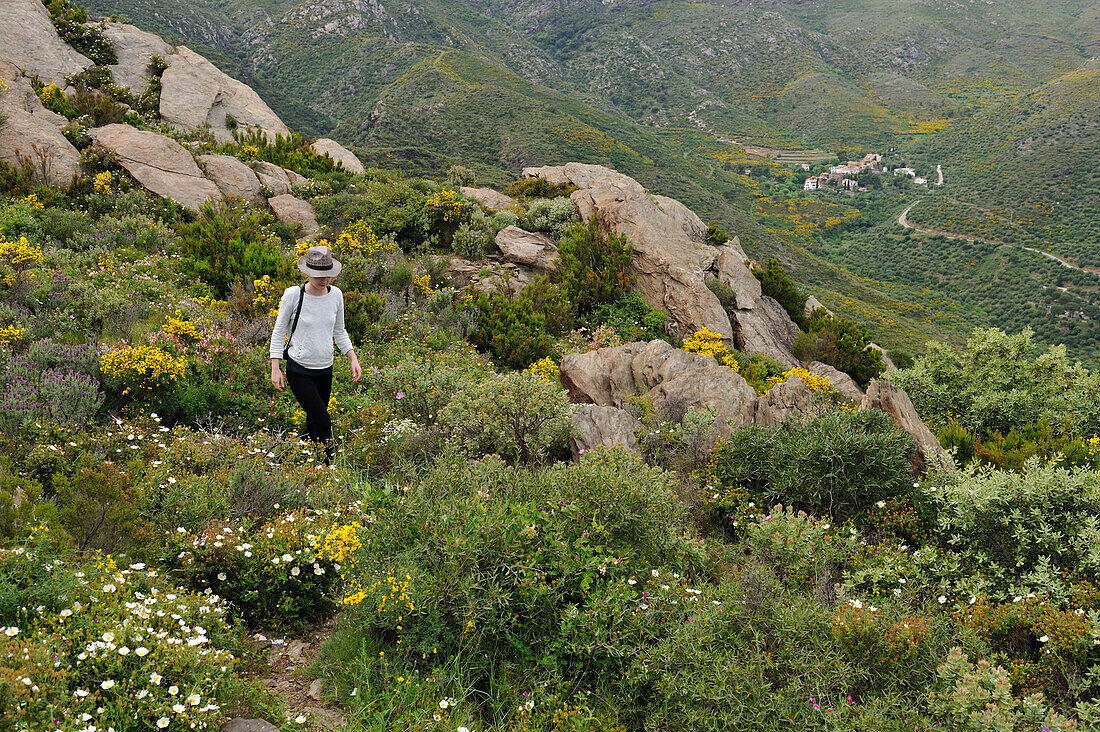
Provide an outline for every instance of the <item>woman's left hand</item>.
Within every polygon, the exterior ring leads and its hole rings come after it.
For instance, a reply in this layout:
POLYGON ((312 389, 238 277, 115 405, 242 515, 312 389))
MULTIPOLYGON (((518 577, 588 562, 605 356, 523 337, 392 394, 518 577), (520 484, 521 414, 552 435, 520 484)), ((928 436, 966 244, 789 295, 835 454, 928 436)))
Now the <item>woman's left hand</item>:
POLYGON ((358 382, 362 376, 362 368, 354 352, 351 355, 351 370, 353 382, 358 382))

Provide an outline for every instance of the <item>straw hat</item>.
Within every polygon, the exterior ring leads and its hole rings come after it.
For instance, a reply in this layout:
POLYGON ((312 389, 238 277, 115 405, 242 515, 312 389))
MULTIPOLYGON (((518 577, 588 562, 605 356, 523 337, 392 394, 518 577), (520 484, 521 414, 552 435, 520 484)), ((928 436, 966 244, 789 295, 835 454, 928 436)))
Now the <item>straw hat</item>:
POLYGON ((336 277, 342 269, 342 264, 333 258, 331 252, 327 246, 314 246, 309 248, 305 254, 298 259, 297 265, 301 272, 308 276, 317 277, 336 277))

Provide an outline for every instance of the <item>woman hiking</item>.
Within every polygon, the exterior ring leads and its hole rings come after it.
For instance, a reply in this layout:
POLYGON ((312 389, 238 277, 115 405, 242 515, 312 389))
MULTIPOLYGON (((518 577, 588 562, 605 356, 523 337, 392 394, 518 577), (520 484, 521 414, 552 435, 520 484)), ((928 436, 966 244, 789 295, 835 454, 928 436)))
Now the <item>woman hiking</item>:
POLYGON ((306 415, 305 432, 300 435, 324 446, 326 464, 330 463, 333 456, 331 442, 331 420, 328 409, 333 373, 334 354, 333 343, 351 360, 352 381, 360 381, 362 370, 345 327, 343 294, 340 289, 330 284, 342 270, 342 264, 333 258, 328 246, 313 246, 298 260, 297 267, 309 280, 303 285, 289 287, 284 291, 270 341, 271 381, 280 392, 287 383, 306 415), (285 378, 279 363, 283 357, 287 362, 285 378))

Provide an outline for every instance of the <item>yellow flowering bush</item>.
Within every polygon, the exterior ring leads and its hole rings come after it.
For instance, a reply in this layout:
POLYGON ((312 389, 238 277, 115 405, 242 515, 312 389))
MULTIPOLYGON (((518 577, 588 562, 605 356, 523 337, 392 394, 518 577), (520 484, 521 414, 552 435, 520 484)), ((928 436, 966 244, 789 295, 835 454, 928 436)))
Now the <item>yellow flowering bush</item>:
POLYGON ((431 281, 431 276, 427 274, 413 277, 413 285, 416 291, 425 295, 429 295, 433 293, 433 291, 430 285, 431 281))
POLYGON ((174 315, 170 315, 166 316, 166 324, 163 331, 175 337, 185 344, 192 344, 200 340, 201 335, 195 325, 180 309, 176 309, 174 315))
POLYGON ((426 200, 425 205, 429 210, 439 217, 445 222, 452 223, 458 220, 461 214, 462 205, 458 198, 456 191, 448 189, 442 189, 431 196, 426 200))
POLYGON ((8 241, 0 238, 0 267, 4 272, 4 282, 9 285, 13 284, 18 281, 27 270, 43 261, 43 253, 41 247, 28 241, 24 236, 17 241, 8 241))
POLYGON ((113 186, 112 188, 113 178, 110 171, 104 171, 96 174, 93 185, 96 191, 110 196, 113 192, 113 186))
POLYGON ((153 346, 127 346, 102 354, 100 361, 101 369, 106 376, 121 383, 123 395, 143 396, 169 389, 183 376, 186 366, 186 360, 182 357, 176 357, 164 350, 153 346))
POLYGON ((711 331, 704 327, 685 340, 683 344, 683 350, 701 355, 714 357, 719 363, 733 369, 735 371, 739 371, 738 363, 723 343, 720 335, 711 331))
POLYGON ((807 387, 813 394, 826 394, 833 391, 828 377, 818 376, 813 374, 803 367, 796 367, 785 371, 780 377, 772 377, 768 379, 768 388, 769 388, 785 381, 792 376, 797 376, 807 387))
POLYGON ((273 318, 277 316, 279 299, 276 292, 273 288, 272 282, 269 275, 264 275, 262 278, 253 280, 253 296, 251 300, 251 304, 252 308, 259 312, 266 311, 268 316, 273 318))
POLYGON ((259 149, 256 145, 246 144, 241 146, 239 150, 234 154, 238 159, 244 161, 248 161, 256 159, 259 153, 259 149))
POLYGON ((0 345, 11 347, 15 342, 20 341, 27 330, 24 328, 18 328, 14 326, 5 326, 0 328, 0 345))
POLYGON ((560 384, 558 367, 550 357, 545 357, 529 365, 524 371, 535 376, 541 380, 549 384, 560 384))
POLYGON ((39 209, 43 209, 44 205, 38 198, 37 193, 31 193, 20 200, 29 205, 33 208, 39 209))
POLYGON ((302 509, 280 515, 265 523, 217 522, 194 536, 181 536, 179 545, 172 548, 180 573, 194 590, 211 591, 230 602, 251 627, 292 628, 327 616, 337 608, 345 577, 355 567, 354 555, 360 545, 358 520, 348 521, 340 512, 302 509))

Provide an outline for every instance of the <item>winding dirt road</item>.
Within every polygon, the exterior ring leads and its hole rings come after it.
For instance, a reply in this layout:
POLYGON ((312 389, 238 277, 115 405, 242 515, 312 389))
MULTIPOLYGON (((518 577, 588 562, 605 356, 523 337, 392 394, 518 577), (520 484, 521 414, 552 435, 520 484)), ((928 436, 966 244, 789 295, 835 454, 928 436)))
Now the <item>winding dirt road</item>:
POLYGON ((998 246, 1014 246, 1038 254, 1054 261, 1067 268, 1096 274, 1100 274, 1100 270, 1075 265, 1048 252, 1008 242, 992 240, 974 236, 957 234, 937 229, 919 226, 908 221, 907 216, 910 210, 921 201, 917 200, 902 211, 898 218, 898 223, 904 228, 940 236, 951 239, 974 241, 978 241, 998 246))

